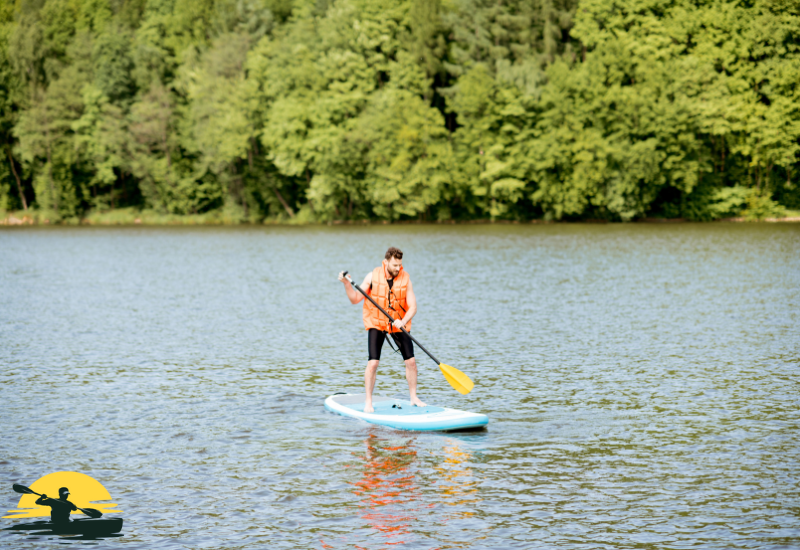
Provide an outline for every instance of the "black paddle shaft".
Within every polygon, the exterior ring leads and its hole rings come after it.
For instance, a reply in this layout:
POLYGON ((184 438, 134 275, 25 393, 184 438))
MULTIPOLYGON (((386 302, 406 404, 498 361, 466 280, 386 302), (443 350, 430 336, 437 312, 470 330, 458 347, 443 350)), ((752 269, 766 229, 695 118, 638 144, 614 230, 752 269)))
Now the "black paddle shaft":
MULTIPOLYGON (((12 487, 15 492, 23 494, 31 494, 39 496, 44 496, 27 487, 17 484, 13 484, 12 487)), ((82 508, 76 508, 90 517, 97 518, 101 517, 103 514, 98 510, 91 508, 84 509, 82 508)))
MULTIPOLYGON (((348 271, 343 271, 343 276, 347 277, 352 286, 356 288, 360 293, 374 305, 393 322, 395 319, 387 312, 371 297, 355 283, 352 279, 348 277, 348 271)), ((437 365, 442 364, 436 358, 403 327, 399 327, 404 333, 410 337, 412 341, 420 347, 437 365)))

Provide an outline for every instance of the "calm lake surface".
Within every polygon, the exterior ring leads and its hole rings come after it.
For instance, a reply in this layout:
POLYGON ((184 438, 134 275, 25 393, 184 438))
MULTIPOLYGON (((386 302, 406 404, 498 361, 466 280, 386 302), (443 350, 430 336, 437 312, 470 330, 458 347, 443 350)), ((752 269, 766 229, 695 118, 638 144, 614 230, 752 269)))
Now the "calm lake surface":
MULTIPOLYGON (((800 548, 800 224, 627 225, 325 227, 321 228, 34 228, 0 230, 0 511, 18 507, 11 483, 30 484, 45 474, 62 470, 84 472, 101 482, 124 513, 124 537, 98 542, 102 547, 149 548, 312 549, 593 548, 800 548), (335 275, 345 268, 361 279, 391 244, 403 248, 420 307, 412 331, 437 357, 471 375, 477 386, 467 397, 454 392, 420 349, 420 395, 425 402, 489 414, 489 430, 462 434, 398 432, 326 412, 322 400, 336 391, 360 392, 368 349, 359 306, 350 305, 335 275)), ((385 347, 376 394, 407 396, 401 359, 385 347)), ((68 541, 0 531, 0 547, 50 547, 68 541)))

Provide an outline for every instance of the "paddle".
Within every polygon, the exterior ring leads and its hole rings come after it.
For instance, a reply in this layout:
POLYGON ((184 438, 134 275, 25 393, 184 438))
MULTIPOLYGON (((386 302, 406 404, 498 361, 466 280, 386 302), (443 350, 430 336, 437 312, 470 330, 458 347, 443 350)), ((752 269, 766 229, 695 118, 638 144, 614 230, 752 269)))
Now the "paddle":
MULTIPOLYGON (((442 363, 437 359, 403 327, 399 327, 403 332, 410 337, 413 342, 418 346, 438 365, 444 376, 454 389, 460 393, 465 395, 473 389, 474 384, 468 376, 454 367, 442 363)), ((348 282, 385 315, 389 318, 392 323, 395 319, 391 315, 378 305, 376 301, 357 285, 348 274, 345 270, 343 275, 347 278, 348 282)))
MULTIPOLYGON (((13 484, 13 490, 18 493, 25 494, 31 494, 39 496, 43 496, 27 487, 17 484, 13 484)), ((82 512, 87 515, 93 518, 100 518, 103 514, 98 510, 91 508, 77 508, 82 512)))

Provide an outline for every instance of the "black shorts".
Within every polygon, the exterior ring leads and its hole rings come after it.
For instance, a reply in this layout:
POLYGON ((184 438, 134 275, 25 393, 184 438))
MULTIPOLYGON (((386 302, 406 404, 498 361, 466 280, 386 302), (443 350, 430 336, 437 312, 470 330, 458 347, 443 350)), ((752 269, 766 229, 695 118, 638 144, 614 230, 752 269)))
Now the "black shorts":
MULTIPOLYGON (((382 347, 387 333, 371 327, 368 332, 368 346, 369 360, 380 360, 382 347)), ((405 333, 401 332, 399 333, 391 333, 391 337, 401 353, 404 360, 410 359, 414 357, 414 351, 412 339, 405 333)))

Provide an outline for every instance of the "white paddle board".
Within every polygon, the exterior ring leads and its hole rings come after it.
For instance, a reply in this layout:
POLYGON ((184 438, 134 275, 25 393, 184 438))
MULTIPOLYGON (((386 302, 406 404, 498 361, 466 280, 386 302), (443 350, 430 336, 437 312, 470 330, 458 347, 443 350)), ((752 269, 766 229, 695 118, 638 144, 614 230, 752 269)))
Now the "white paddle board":
POLYGON ((325 399, 325 407, 329 410, 345 416, 358 418, 369 423, 386 426, 398 429, 420 431, 449 431, 483 427, 488 424, 488 415, 434 406, 417 407, 407 401, 381 396, 373 395, 373 413, 364 413, 365 394, 335 394, 325 399))

